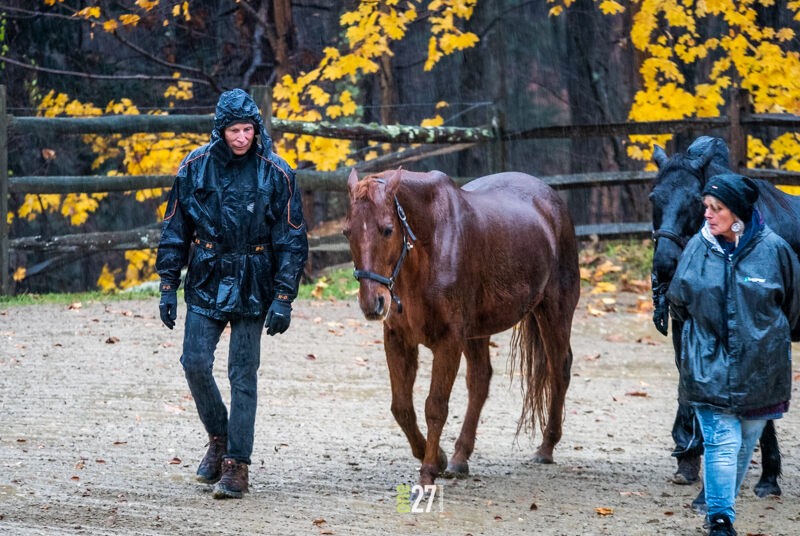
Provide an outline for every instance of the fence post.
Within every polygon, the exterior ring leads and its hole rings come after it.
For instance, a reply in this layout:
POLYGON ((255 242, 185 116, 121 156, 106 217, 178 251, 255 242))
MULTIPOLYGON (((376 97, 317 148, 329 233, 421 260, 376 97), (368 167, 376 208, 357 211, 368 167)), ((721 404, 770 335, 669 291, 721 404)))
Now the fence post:
POLYGON ((741 173, 747 169, 747 162, 748 158, 747 147, 747 133, 741 121, 746 118, 750 113, 749 93, 746 89, 740 88, 733 88, 728 108, 728 115, 730 123, 729 133, 730 163, 732 170, 737 173, 741 173))
POLYGON ((8 118, 6 114, 7 107, 6 102, 6 85, 0 85, 0 295, 6 296, 10 294, 10 280, 9 271, 10 267, 9 252, 8 196, 9 192, 8 161, 7 157, 8 143, 8 118))

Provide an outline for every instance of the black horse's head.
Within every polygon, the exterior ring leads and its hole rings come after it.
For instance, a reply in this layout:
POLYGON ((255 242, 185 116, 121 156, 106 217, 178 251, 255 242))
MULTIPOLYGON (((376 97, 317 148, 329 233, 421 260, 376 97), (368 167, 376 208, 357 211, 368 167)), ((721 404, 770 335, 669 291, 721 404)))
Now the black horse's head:
POLYGON ((728 149, 723 139, 705 136, 701 136, 694 141, 685 152, 668 157, 661 147, 655 146, 653 156, 659 170, 650 198, 652 205, 653 224, 655 243, 655 249, 653 257, 653 273, 654 283, 670 283, 685 243, 702 227, 704 210, 701 193, 708 178, 722 172, 730 172, 728 165, 728 149))

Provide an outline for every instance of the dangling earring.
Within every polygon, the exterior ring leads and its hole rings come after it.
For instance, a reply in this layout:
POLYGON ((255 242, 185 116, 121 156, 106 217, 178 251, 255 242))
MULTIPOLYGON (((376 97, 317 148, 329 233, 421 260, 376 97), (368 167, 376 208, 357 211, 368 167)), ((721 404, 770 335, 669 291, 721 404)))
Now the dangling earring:
POLYGON ((732 224, 731 229, 735 234, 735 248, 738 248, 738 244, 740 237, 744 231, 744 224, 741 220, 737 220, 732 224))

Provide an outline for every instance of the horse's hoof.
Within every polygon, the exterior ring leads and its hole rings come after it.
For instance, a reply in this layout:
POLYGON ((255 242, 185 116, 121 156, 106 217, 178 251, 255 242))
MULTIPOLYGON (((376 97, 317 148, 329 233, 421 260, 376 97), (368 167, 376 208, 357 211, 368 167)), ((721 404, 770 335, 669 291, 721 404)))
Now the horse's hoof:
POLYGON ((707 505, 705 499, 704 488, 702 488, 696 498, 691 503, 692 510, 699 514, 703 515, 707 514, 707 505))
POLYGON ((763 498, 769 496, 769 495, 780 496, 782 493, 781 489, 777 482, 763 481, 759 481, 754 488, 754 492, 758 497, 763 498))
POLYGON ((438 462, 438 469, 439 473, 446 471, 448 466, 448 460, 446 454, 440 447, 439 451, 438 462))
POLYGON ((538 451, 533 458, 533 463, 546 464, 551 464, 555 463, 552 455, 546 455, 538 451))
POLYGON ((468 462, 455 463, 451 462, 447 466, 442 476, 445 478, 452 478, 461 479, 469 477, 469 467, 468 462))
POLYGON ((699 479, 700 461, 700 456, 691 456, 680 459, 679 458, 677 470, 671 479, 673 483, 681 485, 687 485, 692 484, 699 479))

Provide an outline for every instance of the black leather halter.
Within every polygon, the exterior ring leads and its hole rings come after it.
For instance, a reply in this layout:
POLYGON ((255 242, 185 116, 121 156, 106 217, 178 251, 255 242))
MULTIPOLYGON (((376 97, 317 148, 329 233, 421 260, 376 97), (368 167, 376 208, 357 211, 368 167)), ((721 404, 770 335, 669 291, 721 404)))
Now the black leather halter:
POLYGON ((665 229, 659 229, 654 231, 652 235, 654 240, 658 241, 658 238, 663 237, 668 239, 672 241, 678 245, 683 250, 688 242, 688 239, 683 237, 672 231, 665 229))
POLYGON ((396 196, 394 198, 397 214, 402 224, 403 231, 402 250, 399 258, 390 277, 388 278, 371 271, 366 270, 354 269, 353 275, 357 280, 368 279, 375 281, 384 285, 388 288, 392 300, 397 304, 399 312, 402 312, 402 304, 399 298, 393 292, 393 288, 405 258, 409 250, 413 249, 416 238, 407 221, 406 215, 396 196))

